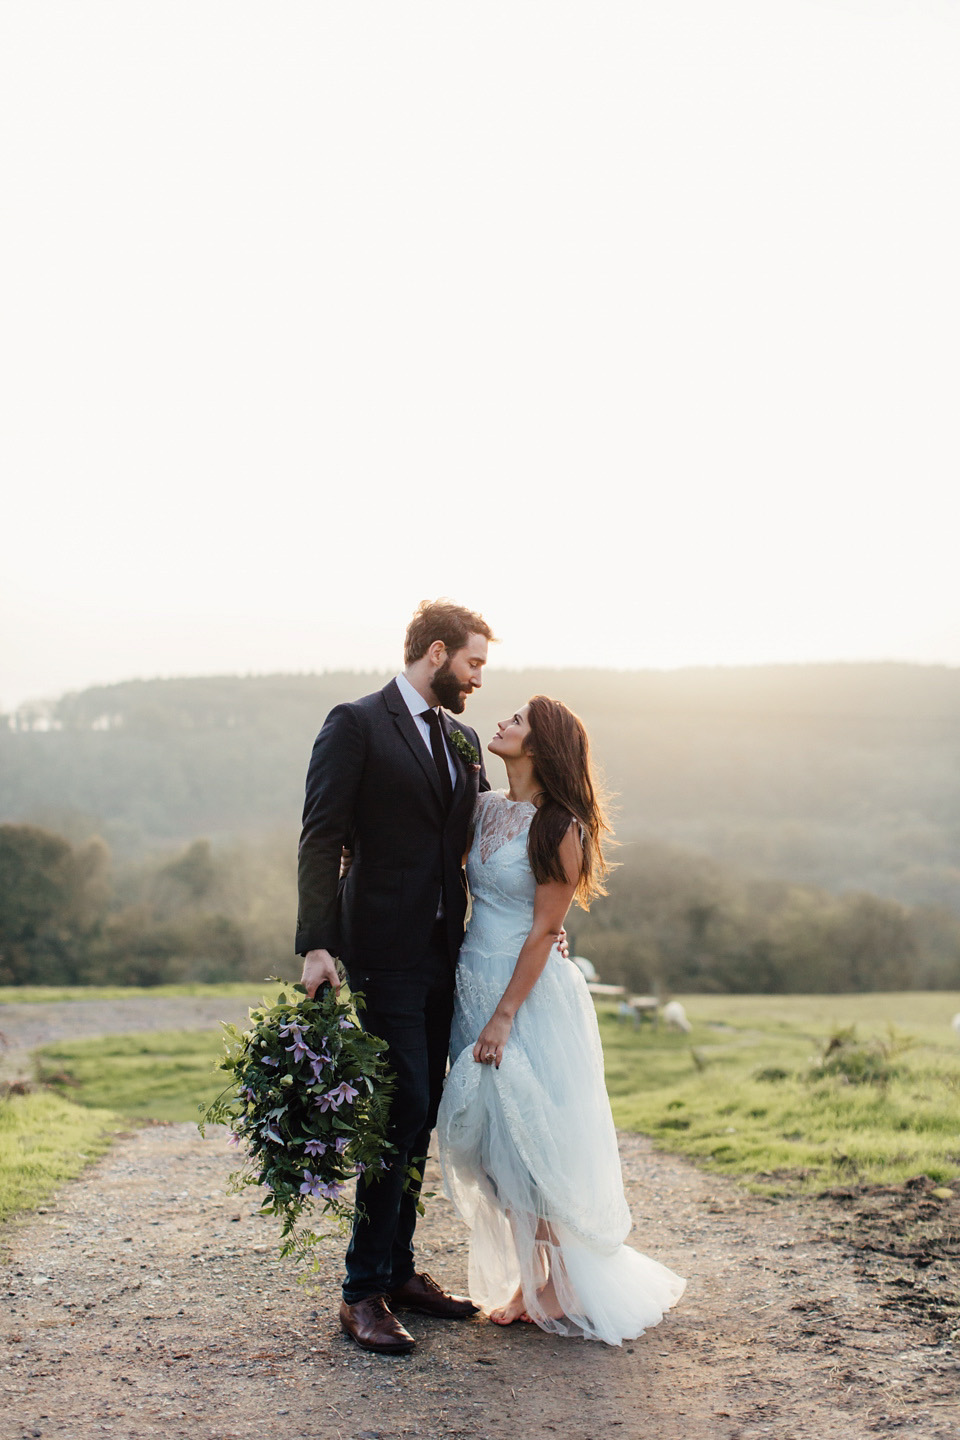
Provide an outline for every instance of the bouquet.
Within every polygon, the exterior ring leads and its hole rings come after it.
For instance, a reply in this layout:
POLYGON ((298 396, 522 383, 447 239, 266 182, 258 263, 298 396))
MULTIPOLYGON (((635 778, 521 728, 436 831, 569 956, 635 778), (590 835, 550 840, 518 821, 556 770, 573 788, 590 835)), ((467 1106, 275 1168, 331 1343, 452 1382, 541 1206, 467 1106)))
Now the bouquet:
MULTIPOLYGON (((305 1208, 310 1218, 318 1200, 341 1234, 353 1222, 357 1207, 347 1190, 352 1178, 365 1172, 380 1173, 393 1149, 385 1136, 394 1083, 383 1057, 387 1043, 361 1029, 352 1006, 339 1000, 331 986, 324 986, 311 1001, 301 985, 293 985, 294 1000, 281 991, 275 1004, 249 1011, 250 1029, 224 1024, 226 1050, 216 1067, 233 1073, 229 1087, 207 1107, 201 1106, 200 1132, 209 1124, 229 1124, 231 1144, 245 1151, 245 1162, 230 1178, 233 1191, 257 1184, 268 1192, 259 1213, 281 1219, 281 1256, 297 1254, 303 1259, 322 1236, 301 1221, 305 1208)), ((362 1005, 362 995, 352 995, 353 1006, 362 1005)))

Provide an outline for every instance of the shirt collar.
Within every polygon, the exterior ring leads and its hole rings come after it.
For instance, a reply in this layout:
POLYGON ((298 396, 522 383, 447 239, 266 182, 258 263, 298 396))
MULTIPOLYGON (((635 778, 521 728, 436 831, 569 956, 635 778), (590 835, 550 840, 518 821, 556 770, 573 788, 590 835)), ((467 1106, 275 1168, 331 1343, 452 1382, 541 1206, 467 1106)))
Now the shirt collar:
POLYGON ((416 717, 424 714, 432 708, 401 672, 396 677, 396 682, 401 695, 412 716, 416 717))

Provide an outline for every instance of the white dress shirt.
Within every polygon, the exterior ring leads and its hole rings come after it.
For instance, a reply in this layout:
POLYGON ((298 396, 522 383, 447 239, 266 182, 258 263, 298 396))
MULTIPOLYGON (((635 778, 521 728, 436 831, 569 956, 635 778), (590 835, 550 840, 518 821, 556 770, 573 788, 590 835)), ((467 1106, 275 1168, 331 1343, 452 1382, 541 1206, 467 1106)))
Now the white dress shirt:
MULTIPOLYGON (((430 754, 432 760, 433 756, 429 727, 424 714, 432 708, 402 673, 396 677, 397 685, 430 754)), ((440 731, 448 766, 452 787, 456 787, 458 776, 457 768, 454 762, 441 724, 440 731)))

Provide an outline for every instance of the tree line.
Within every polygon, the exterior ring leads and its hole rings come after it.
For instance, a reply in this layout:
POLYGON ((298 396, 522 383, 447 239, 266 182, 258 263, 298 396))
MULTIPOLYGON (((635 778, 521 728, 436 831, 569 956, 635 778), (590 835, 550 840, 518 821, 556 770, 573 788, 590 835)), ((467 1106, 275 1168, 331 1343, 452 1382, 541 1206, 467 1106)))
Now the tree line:
POLYGON ((604 981, 625 985, 632 993, 836 993, 920 989, 960 989, 960 916, 943 906, 914 906, 859 890, 836 894, 817 887, 752 876, 695 853, 660 844, 640 843, 621 852, 623 864, 610 878, 609 894, 584 915, 572 910, 567 924, 578 950, 591 959, 604 981))
MULTIPOLYGON (((639 840, 621 847, 609 891, 587 914, 572 909, 567 921, 573 949, 589 957, 605 981, 624 984, 632 992, 818 993, 926 988, 960 989, 960 917, 944 907, 915 906, 863 892, 836 894, 815 887, 756 877, 676 846, 639 840)), ((291 950, 296 904, 295 829, 217 845, 201 837, 170 853, 135 859, 115 857, 98 836, 77 842, 37 825, 0 824, 0 984, 134 984, 295 977, 300 967, 291 950)))

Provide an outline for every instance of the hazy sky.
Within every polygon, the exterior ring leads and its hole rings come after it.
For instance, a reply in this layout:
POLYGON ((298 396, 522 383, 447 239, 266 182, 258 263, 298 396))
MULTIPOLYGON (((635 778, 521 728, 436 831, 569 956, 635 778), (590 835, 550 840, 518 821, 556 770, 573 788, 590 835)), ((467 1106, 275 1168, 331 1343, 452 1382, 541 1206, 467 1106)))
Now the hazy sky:
POLYGON ((958 400, 960 390, 960 6, 952 0, 546 0, 247 4, 7 0, 0 9, 2 464, 0 704, 137 675, 392 665, 415 602, 444 592, 482 609, 503 639, 496 663, 655 665, 885 657, 960 663, 958 400))

